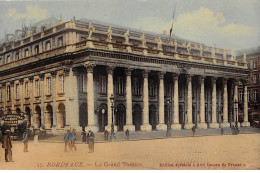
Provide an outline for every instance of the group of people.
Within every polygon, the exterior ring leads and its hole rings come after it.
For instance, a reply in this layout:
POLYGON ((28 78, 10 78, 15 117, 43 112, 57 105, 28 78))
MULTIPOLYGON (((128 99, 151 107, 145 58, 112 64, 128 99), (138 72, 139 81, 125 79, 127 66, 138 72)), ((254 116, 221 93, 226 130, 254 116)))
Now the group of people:
MULTIPOLYGON (((106 130, 104 132, 104 140, 107 141, 108 141, 109 132, 106 130)), ((129 140, 130 135, 130 131, 127 129, 125 132, 126 140, 129 140)))
POLYGON ((75 152, 77 149, 75 144, 76 140, 76 133, 74 128, 72 132, 69 130, 67 130, 67 132, 64 137, 65 147, 65 152, 66 152, 68 151, 67 148, 69 147, 69 152, 70 150, 71 152, 74 148, 75 152))

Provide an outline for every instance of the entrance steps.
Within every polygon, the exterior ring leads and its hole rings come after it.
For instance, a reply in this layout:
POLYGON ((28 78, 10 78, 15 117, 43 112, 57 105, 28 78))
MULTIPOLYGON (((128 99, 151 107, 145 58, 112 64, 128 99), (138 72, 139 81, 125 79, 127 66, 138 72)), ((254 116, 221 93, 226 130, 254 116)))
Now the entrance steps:
MULTIPOLYGON (((166 138, 166 131, 158 131, 144 132, 138 131, 136 132, 130 132, 129 140, 133 141, 134 140, 144 140, 161 139, 166 138)), ((221 129, 219 128, 217 129, 196 129, 195 136, 195 137, 202 136, 214 136, 221 135, 221 129)), ((183 129, 181 130, 171 130, 171 138, 190 137, 194 136, 193 135, 192 130, 187 130, 183 129)), ((39 141, 46 142, 63 142, 63 140, 65 133, 62 135, 53 135, 39 136, 39 141)), ((239 134, 260 133, 260 129, 259 128, 247 127, 240 127, 239 130, 239 134)), ((126 141, 126 139, 125 132, 115 132, 116 136, 116 141, 126 141)), ((95 142, 106 142, 108 141, 104 141, 104 133, 95 133, 95 142)), ((223 135, 232 135, 232 131, 231 128, 223 128, 223 135)), ((77 132, 77 143, 82 143, 82 137, 81 132, 77 132)))

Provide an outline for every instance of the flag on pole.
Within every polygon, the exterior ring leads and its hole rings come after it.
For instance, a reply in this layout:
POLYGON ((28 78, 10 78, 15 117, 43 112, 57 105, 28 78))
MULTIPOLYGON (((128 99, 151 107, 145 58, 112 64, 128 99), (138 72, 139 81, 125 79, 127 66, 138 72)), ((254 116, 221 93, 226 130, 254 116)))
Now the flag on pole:
POLYGON ((170 36, 171 38, 173 27, 173 23, 176 9, 177 4, 176 3, 172 17, 172 22, 170 30, 170 36))

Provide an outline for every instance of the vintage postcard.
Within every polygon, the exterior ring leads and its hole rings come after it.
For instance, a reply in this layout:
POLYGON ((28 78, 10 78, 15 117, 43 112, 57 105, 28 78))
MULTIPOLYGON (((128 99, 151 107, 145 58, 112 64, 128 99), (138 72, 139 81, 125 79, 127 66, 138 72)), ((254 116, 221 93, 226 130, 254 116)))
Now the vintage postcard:
POLYGON ((260 169, 260 12, 260 0, 144 0, 41 0, 37 1, 31 0, 0 0, 0 170, 251 170, 260 169))

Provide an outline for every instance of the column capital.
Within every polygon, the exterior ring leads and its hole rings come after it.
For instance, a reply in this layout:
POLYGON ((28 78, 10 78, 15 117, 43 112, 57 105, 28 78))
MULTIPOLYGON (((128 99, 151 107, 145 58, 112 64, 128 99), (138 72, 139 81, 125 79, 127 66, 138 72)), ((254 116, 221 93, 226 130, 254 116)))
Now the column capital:
POLYGON ((244 85, 248 85, 249 81, 248 79, 244 79, 242 80, 241 80, 243 84, 244 85))
POLYGON ((131 76, 131 73, 133 69, 130 67, 126 68, 125 69, 125 75, 127 76, 131 76))
POLYGON ((45 80, 44 79, 45 74, 41 74, 37 75, 39 76, 41 81, 45 80))
POLYGON ((22 85, 24 83, 24 79, 22 78, 20 79, 19 80, 20 84, 22 85))
POLYGON ((200 83, 204 83, 205 76, 201 75, 199 76, 198 77, 200 83))
POLYGON ((56 77, 57 73, 57 71, 54 71, 50 72, 50 73, 52 77, 56 77))
POLYGON ((28 76, 29 81, 32 83, 34 79, 34 76, 30 76, 29 78, 28 76))
POLYGON ((173 80, 178 80, 179 74, 180 73, 174 73, 172 74, 173 80))
POLYGON ((186 76, 187 82, 190 82, 192 79, 192 75, 188 74, 186 76))
POLYGON ((88 73, 93 73, 93 72, 95 65, 92 63, 86 62, 84 65, 87 70, 88 73))
POLYGON ((64 68, 63 70, 66 76, 68 76, 70 71, 70 68, 66 67, 68 68, 64 68))
POLYGON ((106 68, 107 74, 109 74, 113 75, 114 67, 115 66, 107 66, 106 68))
POLYGON ((73 76, 77 76, 79 71, 78 68, 72 68, 72 70, 73 76))
POLYGON ((211 77, 211 80, 212 84, 216 84, 216 79, 218 78, 214 77, 211 77))
POLYGON ((227 78, 222 78, 223 85, 227 85, 227 78))
POLYGON ((234 84, 235 85, 239 85, 239 83, 240 79, 232 79, 232 80, 234 84))
POLYGON ((159 71, 161 72, 158 72, 158 75, 159 79, 164 79, 164 75, 167 73, 163 71, 159 71))
POLYGON ((148 75, 150 71, 148 69, 144 69, 142 72, 143 78, 148 78, 148 75))

